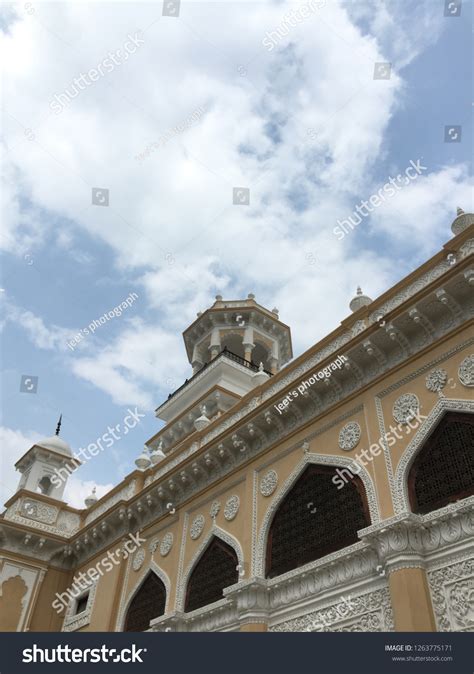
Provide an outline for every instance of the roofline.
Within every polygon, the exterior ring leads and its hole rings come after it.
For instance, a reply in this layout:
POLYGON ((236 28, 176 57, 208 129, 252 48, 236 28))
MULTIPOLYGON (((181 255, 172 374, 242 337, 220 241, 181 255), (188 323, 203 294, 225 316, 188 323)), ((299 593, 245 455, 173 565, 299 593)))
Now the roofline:
POLYGON ((83 462, 75 458, 74 455, 69 456, 58 451, 43 447, 36 443, 31 446, 29 450, 23 454, 21 458, 14 464, 15 468, 20 464, 27 455, 30 452, 34 449, 37 448, 45 452, 51 453, 57 456, 70 461, 77 464, 79 467, 83 462))

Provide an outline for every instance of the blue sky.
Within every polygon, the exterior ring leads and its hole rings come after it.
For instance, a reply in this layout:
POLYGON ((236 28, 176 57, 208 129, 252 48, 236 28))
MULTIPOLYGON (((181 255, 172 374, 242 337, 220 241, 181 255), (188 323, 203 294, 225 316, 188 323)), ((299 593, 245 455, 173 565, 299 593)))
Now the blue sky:
POLYGON ((81 468, 65 496, 76 507, 95 483, 101 495, 131 470, 145 440, 161 427, 152 410, 190 374, 180 332, 220 294, 233 300, 253 291, 261 304, 279 307, 281 319, 291 326, 295 356, 326 335, 349 313, 348 305, 358 284, 374 298, 423 262, 447 241, 457 205, 472 211, 472 5, 464 0, 460 16, 444 17, 444 0, 361 2, 328 2, 293 27, 270 50, 261 42, 304 3, 182 3, 179 17, 164 17, 157 3, 41 3, 4 5, 1 10, 2 52, 5 56, 3 134, 4 163, 2 254, 2 481, 0 493, 4 501, 14 491, 18 477, 10 467, 35 439, 53 434, 59 413, 63 414, 62 436, 76 449, 92 442, 136 407, 147 416, 111 449, 81 468), (420 160, 427 170, 339 241, 332 232, 337 220, 347 218, 362 199, 367 199, 412 161, 420 160), (81 74, 105 62, 109 50, 121 49, 138 30, 143 42, 132 55, 89 84, 56 115, 50 104, 81 74), (133 304, 71 351, 66 344, 79 330, 120 304, 133 291, 139 296, 133 304), (250 188, 250 206, 233 206, 232 190, 236 185, 250 188), (22 374, 40 377, 37 394, 19 392, 22 374), (109 207, 91 204, 93 187, 109 189, 109 207), (373 80, 374 63, 391 62, 390 80, 373 80), (445 142, 445 126, 462 125, 461 142, 445 142), (136 159, 153 141, 159 145, 148 157, 136 159), (204 110, 189 127, 184 123, 198 109, 204 110), (171 138, 162 146, 158 140, 171 130, 171 138))

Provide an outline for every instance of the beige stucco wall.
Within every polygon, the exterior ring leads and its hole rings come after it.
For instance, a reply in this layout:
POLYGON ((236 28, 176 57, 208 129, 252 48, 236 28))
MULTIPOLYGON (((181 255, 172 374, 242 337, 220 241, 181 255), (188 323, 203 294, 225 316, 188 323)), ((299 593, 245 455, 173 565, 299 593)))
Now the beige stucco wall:
MULTIPOLYGON (((352 459, 360 450, 378 442, 382 432, 377 414, 376 400, 379 396, 386 431, 395 423, 392 410, 395 400, 404 393, 415 393, 420 401, 422 414, 427 415, 438 401, 438 395, 427 390, 425 384, 426 371, 398 387, 399 382, 438 359, 472 335, 472 324, 407 362, 388 376, 382 378, 338 405, 322 417, 308 424, 283 442, 279 442, 227 477, 216 481, 212 486, 181 506, 175 513, 165 515, 141 532, 146 541, 144 564, 136 571, 132 568, 131 559, 126 560, 99 579, 91 623, 82 629, 86 631, 114 630, 118 619, 122 619, 125 608, 153 561, 170 580, 171 588, 167 611, 176 610, 176 595, 178 576, 186 573, 214 524, 209 512, 212 501, 218 500, 222 505, 214 523, 236 539, 242 548, 244 560, 248 566, 252 556, 253 522, 256 518, 258 537, 266 512, 281 486, 303 458, 302 444, 307 437, 324 427, 329 427, 310 441, 310 453, 352 459), (338 439, 340 428, 349 421, 356 421, 361 425, 362 434, 359 445, 348 453, 339 448, 338 439), (271 468, 277 471, 279 478, 277 492, 267 499, 256 490, 256 513, 254 513, 254 484, 258 485, 261 475, 271 468), (155 535, 161 539, 167 531, 173 534, 173 545, 169 554, 163 557, 158 549, 152 554, 148 547, 155 535), (236 494, 240 500, 240 509, 234 520, 228 522, 224 516, 225 500, 236 494), (199 514, 205 515, 204 529, 197 540, 192 540, 189 533, 194 517, 199 514), (392 386, 397 387, 382 397, 382 392, 392 386), (362 408, 343 419, 340 419, 358 407, 362 408), (187 532, 183 534, 186 520, 187 532), (255 472, 259 478, 254 482, 255 472)), ((58 630, 61 622, 50 606, 56 592, 63 591, 73 576, 57 570, 50 570, 45 577, 32 615, 31 629, 58 630)), ((366 466, 375 486, 378 504, 382 519, 392 516, 394 511, 383 451, 366 466)), ((449 381, 443 392, 447 398, 472 398, 473 391, 461 385, 457 376, 458 365, 472 351, 472 347, 457 352, 438 364, 448 371, 449 381)), ((398 617, 398 624, 432 625, 432 618, 421 604, 413 608, 414 616, 398 617)), ((409 431, 390 448, 394 472, 415 431, 409 431)), ((399 574, 392 582, 394 587, 416 581, 416 574, 407 575, 399 574)), ((108 552, 104 551, 91 559, 75 572, 95 566, 108 552)), ((409 612, 413 609, 408 607, 403 610, 409 612)), ((111 550, 118 546, 116 541, 111 550)))

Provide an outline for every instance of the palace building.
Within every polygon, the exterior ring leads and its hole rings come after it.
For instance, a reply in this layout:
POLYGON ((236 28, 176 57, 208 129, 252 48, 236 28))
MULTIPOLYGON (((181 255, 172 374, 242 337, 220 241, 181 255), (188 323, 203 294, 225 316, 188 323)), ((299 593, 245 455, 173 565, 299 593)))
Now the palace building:
POLYGON ((33 445, 16 464, 21 479, 0 517, 0 631, 292 632, 297 631, 474 631, 474 552, 474 215, 460 210, 452 225, 453 236, 435 256, 374 301, 358 290, 340 327, 294 359, 290 328, 280 320, 278 309, 263 308, 251 293, 245 300, 225 300, 221 296, 183 332, 190 377, 157 408, 155 415, 166 423, 146 444, 129 476, 99 500, 91 493, 83 510, 74 509, 62 500, 65 482, 56 479, 81 463, 59 434, 33 445))

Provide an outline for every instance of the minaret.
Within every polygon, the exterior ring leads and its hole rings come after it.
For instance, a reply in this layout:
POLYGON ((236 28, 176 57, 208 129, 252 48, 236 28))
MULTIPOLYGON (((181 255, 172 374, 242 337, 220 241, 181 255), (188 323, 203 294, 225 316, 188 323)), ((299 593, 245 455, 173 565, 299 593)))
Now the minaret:
POLYGON ((62 418, 62 414, 58 422, 55 435, 37 442, 16 462, 15 467, 22 475, 19 483, 18 490, 23 489, 42 494, 58 500, 62 499, 67 480, 71 472, 81 465, 80 461, 74 458, 70 446, 59 437, 62 418))
POLYGON ((289 327, 279 320, 278 309, 269 310, 256 302, 254 295, 250 293, 245 300, 224 300, 220 294, 216 296, 214 304, 205 311, 197 313, 197 318, 183 333, 188 360, 192 367, 192 374, 156 411, 156 416, 166 422, 166 426, 146 443, 150 451, 158 448, 166 455, 184 439, 195 432, 202 433, 214 419, 224 413, 250 391, 265 382, 292 358, 291 332, 289 327))

